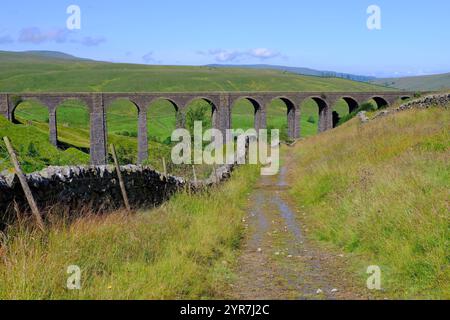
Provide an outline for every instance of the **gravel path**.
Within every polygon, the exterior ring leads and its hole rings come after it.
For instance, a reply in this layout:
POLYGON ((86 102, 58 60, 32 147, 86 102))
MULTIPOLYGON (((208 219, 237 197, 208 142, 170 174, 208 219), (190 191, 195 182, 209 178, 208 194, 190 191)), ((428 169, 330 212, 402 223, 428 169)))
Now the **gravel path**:
POLYGON ((349 272, 345 255, 320 248, 314 242, 309 240, 307 234, 309 230, 304 225, 302 221, 302 213, 295 208, 289 194, 289 187, 286 177, 289 169, 289 158, 286 158, 286 164, 280 171, 279 176, 269 177, 262 177, 249 199, 248 215, 244 220, 247 230, 245 241, 236 271, 237 276, 231 285, 227 298, 248 300, 257 299, 363 299, 369 298, 364 281, 353 272, 349 272))

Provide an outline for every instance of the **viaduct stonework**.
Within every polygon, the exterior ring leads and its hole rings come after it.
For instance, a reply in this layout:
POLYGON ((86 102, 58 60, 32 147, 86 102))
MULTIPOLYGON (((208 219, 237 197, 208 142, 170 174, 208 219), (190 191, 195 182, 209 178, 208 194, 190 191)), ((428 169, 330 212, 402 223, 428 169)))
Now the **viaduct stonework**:
POLYGON ((135 105, 138 111, 138 159, 140 164, 148 158, 147 113, 153 102, 160 100, 167 100, 172 104, 177 113, 177 127, 182 128, 185 123, 185 113, 190 103, 195 100, 202 99, 208 102, 211 106, 213 127, 223 131, 232 127, 231 118, 231 111, 237 100, 246 99, 254 106, 254 126, 256 130, 266 128, 266 114, 269 104, 276 99, 280 99, 285 103, 287 112, 288 134, 291 139, 300 138, 300 127, 301 103, 307 99, 312 99, 317 103, 319 111, 319 133, 333 128, 333 109, 337 101, 341 99, 345 100, 348 105, 350 112, 357 109, 360 104, 372 99, 377 103, 378 107, 387 106, 400 99, 412 98, 415 93, 406 91, 396 92, 387 91, 383 92, 200 92, 178 93, 40 93, 0 94, 0 114, 14 122, 14 110, 22 102, 29 100, 35 100, 48 107, 49 119, 50 142, 56 146, 58 145, 57 121, 56 113, 57 108, 67 100, 78 100, 84 103, 90 114, 90 149, 91 165, 102 165, 107 163, 107 136, 106 109, 116 100, 129 100, 135 105))

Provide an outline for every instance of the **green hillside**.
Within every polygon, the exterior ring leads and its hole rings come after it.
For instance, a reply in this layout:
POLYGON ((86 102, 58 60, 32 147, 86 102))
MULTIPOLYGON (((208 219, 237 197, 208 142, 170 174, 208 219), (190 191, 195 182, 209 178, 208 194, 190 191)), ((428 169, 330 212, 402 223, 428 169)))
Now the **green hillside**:
MULTIPOLYGON (((175 66, 155 66, 111 63, 90 61, 55 52, 33 52, 17 53, 0 51, 0 92, 143 92, 156 91, 163 92, 196 91, 347 91, 393 90, 381 86, 335 78, 325 78, 297 75, 276 70, 175 66)), ((130 152, 129 160, 136 159, 137 109, 128 101, 117 101, 108 109, 107 120, 109 139, 130 152)), ((68 101, 58 108, 57 117, 59 140, 71 146, 85 149, 89 147, 89 116, 85 107, 78 101, 68 101)), ((148 133, 150 140, 156 143, 167 142, 175 126, 175 110, 168 102, 158 101, 150 107, 148 117, 148 133)), ((16 107, 15 116, 21 123, 32 125, 48 136, 47 130, 48 116, 46 108, 35 102, 25 102, 16 107)), ((302 105, 301 132, 302 136, 316 135, 318 123, 318 108, 314 101, 308 100, 302 105)), ((267 119, 269 128, 280 128, 283 140, 287 137, 286 105, 280 100, 276 100, 268 109, 267 119)), ((246 129, 253 126, 253 106, 247 101, 239 101, 233 108, 232 121, 233 127, 246 129)), ((194 101, 189 109, 203 108, 205 118, 210 118, 210 107, 205 101, 194 101)), ((348 107, 344 101, 339 101, 336 109, 342 117, 348 113, 348 107)))
POLYGON ((23 92, 27 91, 36 92, 92 92, 133 92, 158 91, 165 92, 188 91, 315 91, 323 90, 330 91, 351 90, 360 91, 383 90, 379 86, 335 78, 322 78, 297 75, 275 70, 256 70, 252 69, 174 66, 156 66, 109 63, 89 61, 70 60, 49 54, 0 52, 0 92, 23 92))
POLYGON ((400 78, 390 78, 378 79, 371 81, 371 83, 384 86, 405 90, 429 91, 440 90, 446 90, 450 89, 450 73, 444 73, 446 74, 441 74, 425 76, 408 77, 400 78))
MULTIPOLYGON (((15 148, 24 171, 31 172, 40 170, 50 165, 76 165, 89 164, 89 157, 88 153, 89 143, 89 130, 73 128, 60 128, 59 137, 60 142, 74 146, 63 150, 56 148, 49 142, 48 133, 48 124, 36 121, 31 122, 20 119, 25 124, 13 124, 0 116, 0 137, 8 136, 15 148)), ((122 164, 129 163, 136 163, 137 159, 137 142, 134 138, 111 134, 108 137, 108 142, 113 143, 119 148, 117 149, 119 160, 122 164)), ((160 170, 162 169, 161 160, 161 156, 169 160, 170 152, 170 148, 166 145, 151 141, 149 144, 149 157, 148 164, 160 170)), ((0 172, 11 168, 11 164, 5 147, 3 141, 0 141, 0 172)))
POLYGON ((332 131, 306 140, 296 145, 292 157, 293 169, 289 175, 292 188, 290 192, 304 216, 303 223, 309 226, 312 236, 323 243, 330 244, 342 250, 365 280, 367 265, 378 265, 382 270, 383 297, 390 296, 403 299, 432 298, 446 299, 450 297, 449 282, 450 278, 448 242, 450 238, 448 201, 449 197, 450 177, 449 159, 450 139, 448 128, 450 113, 447 105, 426 110, 410 110, 372 121, 361 127, 359 119, 355 119, 332 131))

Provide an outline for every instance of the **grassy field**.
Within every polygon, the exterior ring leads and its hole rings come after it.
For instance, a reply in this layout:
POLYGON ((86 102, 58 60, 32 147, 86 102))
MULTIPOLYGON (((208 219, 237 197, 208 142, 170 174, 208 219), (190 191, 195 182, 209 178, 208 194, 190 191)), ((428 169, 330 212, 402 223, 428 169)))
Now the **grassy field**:
POLYGON ((330 91, 348 90, 359 91, 383 90, 383 87, 364 83, 335 78, 325 78, 304 76, 273 70, 256 70, 248 69, 180 66, 156 66, 110 63, 75 61, 19 55, 15 53, 0 52, 0 91, 5 92, 146 92, 150 91, 163 92, 208 91, 313 91, 317 90, 330 91))
MULTIPOLYGON (((390 90, 383 87, 341 79, 302 76, 274 70, 259 70, 232 68, 128 65, 79 60, 68 57, 58 58, 60 55, 43 56, 39 54, 0 52, 0 92, 129 92, 152 91, 172 92, 179 91, 252 91, 268 90, 273 91, 293 90, 306 91, 350 91, 390 90)), ((15 117, 23 124, 16 127, 4 126, 0 127, 0 135, 17 136, 16 142, 18 149, 28 148, 29 143, 23 133, 28 131, 39 132, 36 141, 42 158, 26 167, 37 169, 49 164, 71 164, 77 161, 84 164, 87 156, 78 153, 76 149, 86 152, 89 147, 89 114, 80 101, 65 101, 57 110, 58 139, 65 144, 74 147, 67 152, 72 155, 74 161, 65 161, 60 152, 43 142, 48 135, 48 118, 47 109, 36 102, 23 102, 15 110, 15 117), (16 134, 15 129, 24 131, 16 134), (32 126, 36 129, 27 128, 32 126)), ((123 156, 123 161, 137 162, 137 109, 128 101, 116 101, 107 111, 108 142, 116 144, 123 156)), ((161 161, 152 155, 168 155, 168 141, 176 122, 175 110, 169 102, 157 101, 149 108, 148 121, 149 150, 150 156, 149 163, 154 164, 161 161)), ((275 100, 269 108, 267 116, 268 127, 280 129, 282 139, 287 139, 287 124, 286 107, 281 100, 275 100)), ((318 109, 314 101, 310 100, 302 104, 301 133, 304 137, 316 134, 318 125, 318 109)), ((238 102, 233 107, 232 118, 233 128, 241 128, 245 129, 253 127, 253 108, 249 101, 243 100, 238 102)), ((344 101, 339 101, 336 109, 342 117, 348 113, 348 108, 344 101)), ((210 106, 201 100, 191 103, 190 109, 205 107, 209 115, 210 106)), ((5 165, 5 157, 0 159, 5 165)), ((29 136, 30 142, 35 139, 29 136)))
POLYGON ((300 212, 304 213, 310 229, 315 238, 324 243, 328 243, 348 253, 348 257, 355 255, 355 266, 364 278, 367 265, 379 265, 382 271, 382 286, 386 291, 386 295, 399 298, 450 298, 449 216, 450 176, 449 159, 450 137, 449 132, 450 114, 448 109, 435 108, 430 110, 420 111, 413 110, 376 120, 362 126, 354 119, 333 131, 307 139, 296 146, 294 158, 296 168, 289 174, 292 178, 292 196, 296 199, 300 212))
POLYGON ((440 90, 446 90, 450 89, 450 73, 441 74, 424 76, 407 77, 399 78, 390 78, 378 79, 370 82, 371 83, 390 87, 405 90, 415 90, 419 91, 424 90, 429 90, 433 91, 440 90))
MULTIPOLYGON (((75 164, 89 164, 89 156, 79 150, 72 148, 62 151, 57 149, 51 145, 48 138, 48 134, 43 134, 40 130, 38 125, 14 125, 1 116, 0 119, 0 137, 8 136, 16 149, 24 171, 28 172, 32 172, 43 168, 50 164, 56 165, 75 164)), ((11 168, 12 167, 3 140, 0 143, 0 171, 11 168)))
POLYGON ((160 208, 127 216, 119 212, 108 216, 81 218, 70 225, 60 221, 55 223, 46 234, 40 234, 19 226, 12 227, 0 242, 0 299, 206 299, 223 297, 223 287, 232 275, 231 271, 244 230, 242 221, 247 197, 258 174, 257 167, 241 167, 233 176, 232 180, 217 189, 195 195, 179 194, 160 208), (78 265, 81 269, 81 290, 70 291, 65 287, 68 276, 66 272, 69 265, 78 265))
MULTIPOLYGON (((59 59, 37 55, 0 52, 0 91, 5 92, 144 92, 155 91, 166 92, 189 91, 357 91, 390 90, 384 87, 341 79, 304 76, 273 70, 260 70, 232 68, 167 66, 155 66, 105 63, 90 61, 59 59)), ((174 109, 169 103, 157 102, 150 108, 149 123, 149 135, 165 141, 175 124, 174 109)), ((111 116, 110 127, 111 132, 123 131, 136 132, 137 117, 133 106, 124 102, 118 102, 110 113, 115 113, 117 118, 124 116, 119 126, 114 120, 114 115, 111 116)), ((79 102, 70 102, 58 116, 58 122, 77 127, 87 127, 87 113, 79 102)), ((233 109, 233 122, 235 127, 251 127, 253 123, 253 111, 248 102, 240 101, 233 109)), ((317 121, 315 124, 307 121, 311 116, 317 120, 318 108, 313 101, 306 101, 303 107, 302 127, 305 136, 317 133, 317 121)), ((281 101, 275 101, 269 109, 268 124, 283 129, 286 125, 286 108, 281 101)), ((48 118, 43 111, 31 111, 38 106, 26 104, 18 107, 17 114, 24 119, 44 121, 48 118)), ((344 116, 348 109, 342 100, 336 109, 344 116)), ((198 105, 202 102, 193 102, 198 105)))
MULTIPOLYGON (((24 121, 25 124, 13 124, 0 116, 0 137, 8 136, 15 148, 22 166, 25 172, 31 172, 40 170, 50 165, 78 165, 89 164, 89 155, 78 148, 89 148, 89 131, 84 129, 62 127, 60 130, 60 140, 77 146, 77 148, 72 147, 65 150, 58 149, 49 143, 48 132, 48 124, 41 122, 33 122, 31 123, 24 121)), ((118 146, 118 156, 121 164, 132 163, 136 163, 137 140, 133 138, 110 134, 109 138, 109 142, 118 146)), ((156 142, 149 142, 149 159, 147 164, 151 165, 157 169, 162 170, 161 157, 169 159, 171 150, 169 146, 156 142)), ((12 168, 3 140, 0 143, 0 171, 12 168)))

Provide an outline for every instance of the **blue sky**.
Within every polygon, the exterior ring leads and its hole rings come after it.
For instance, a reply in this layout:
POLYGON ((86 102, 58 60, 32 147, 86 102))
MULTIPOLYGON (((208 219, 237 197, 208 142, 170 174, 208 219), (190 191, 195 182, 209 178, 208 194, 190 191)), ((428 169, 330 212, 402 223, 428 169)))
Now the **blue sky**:
POLYGON ((0 14, 0 50, 22 51, 27 50, 50 50, 61 51, 83 57, 106 61, 157 64, 200 65, 213 63, 250 64, 262 63, 304 67, 379 76, 400 76, 450 72, 450 18, 450 0, 413 1, 409 0, 312 0, 278 0, 274 1, 256 0, 201 1, 195 0, 130 0, 126 1, 86 0, 59 1, 43 0, 7 0, 2 3, 0 14), (67 7, 73 4, 81 8, 81 30, 68 31, 66 27, 67 7), (366 25, 368 5, 379 5, 381 12, 381 30, 369 30, 366 25))

